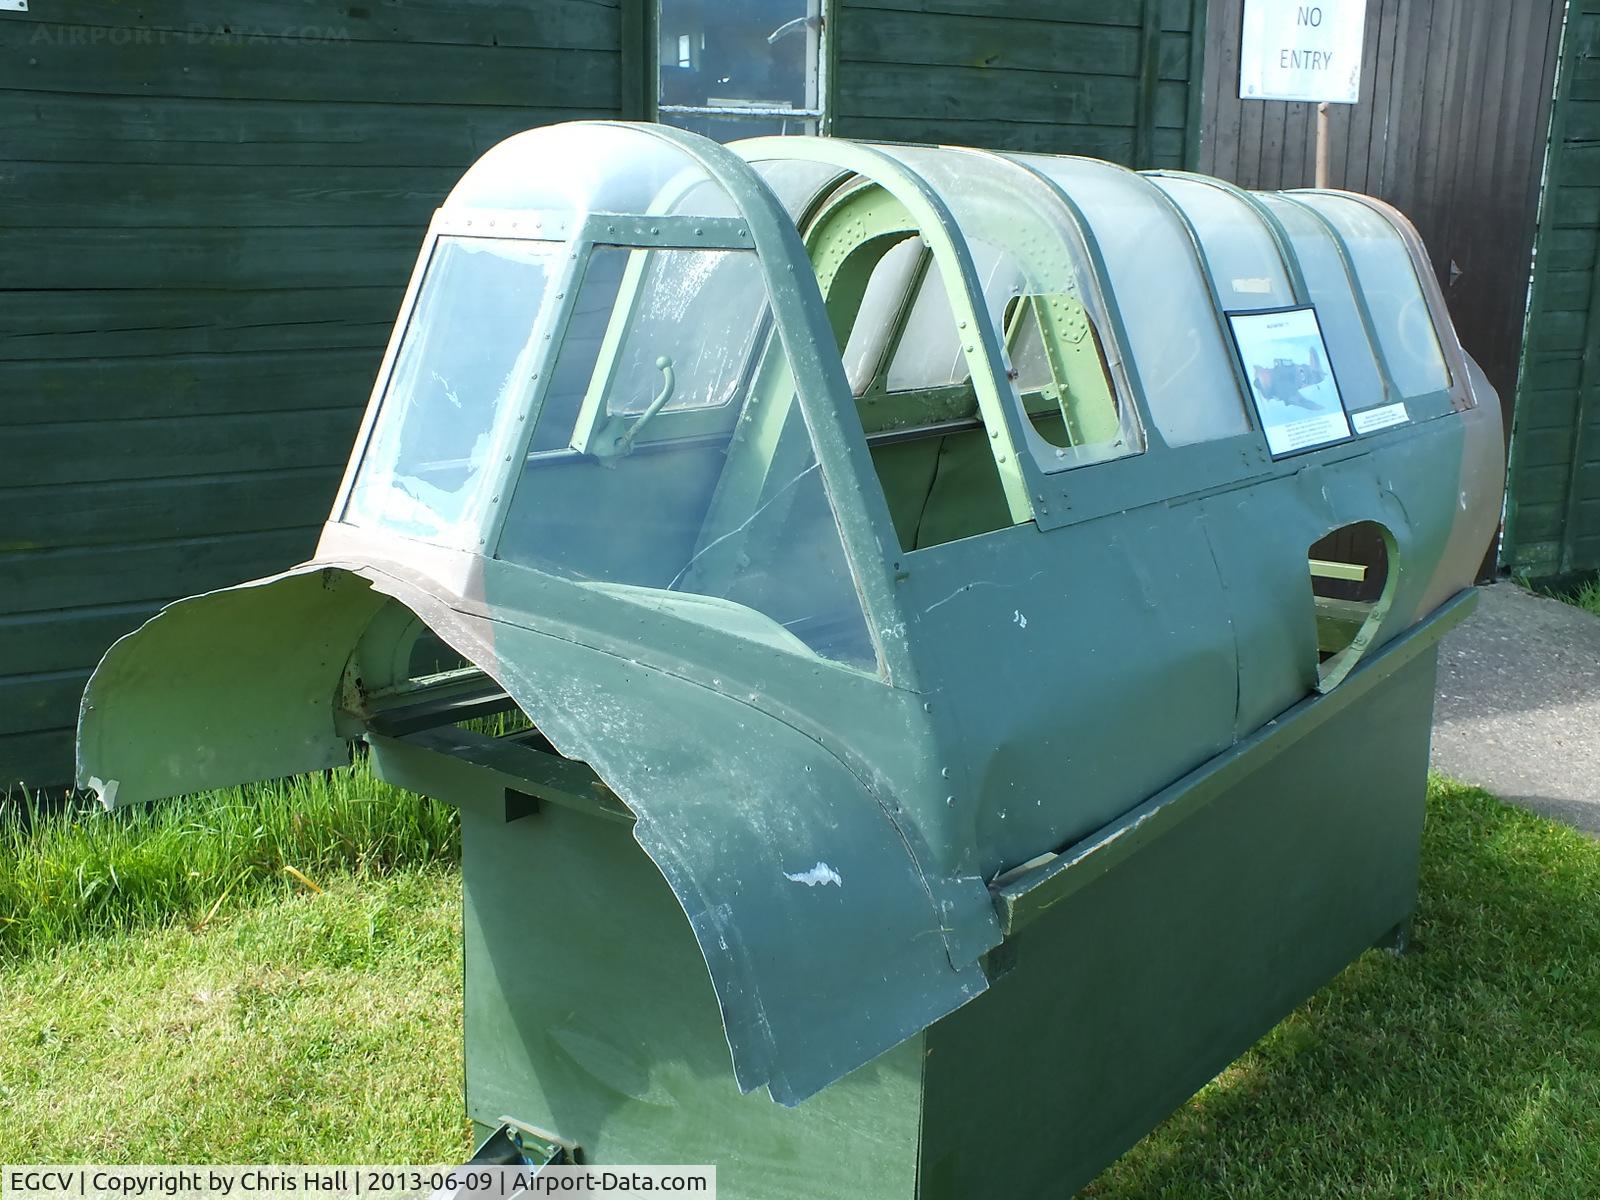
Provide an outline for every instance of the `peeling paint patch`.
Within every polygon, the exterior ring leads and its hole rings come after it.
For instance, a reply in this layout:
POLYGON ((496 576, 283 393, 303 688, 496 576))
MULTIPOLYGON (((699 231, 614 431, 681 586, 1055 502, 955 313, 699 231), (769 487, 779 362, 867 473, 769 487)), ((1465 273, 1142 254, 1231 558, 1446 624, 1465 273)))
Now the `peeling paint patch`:
POLYGON ((103 781, 97 777, 91 777, 88 781, 88 785, 104 808, 108 810, 115 808, 119 783, 115 778, 103 781))
POLYGON ((831 884, 842 887, 842 878, 839 873, 826 863, 818 862, 815 866, 806 871, 798 873, 785 873, 785 877, 793 882, 802 883, 809 887, 824 886, 831 884))
POLYGON ((1017 624, 1022 629, 1026 629, 1028 624, 1027 617, 1018 610, 1014 610, 1013 623, 1017 624))

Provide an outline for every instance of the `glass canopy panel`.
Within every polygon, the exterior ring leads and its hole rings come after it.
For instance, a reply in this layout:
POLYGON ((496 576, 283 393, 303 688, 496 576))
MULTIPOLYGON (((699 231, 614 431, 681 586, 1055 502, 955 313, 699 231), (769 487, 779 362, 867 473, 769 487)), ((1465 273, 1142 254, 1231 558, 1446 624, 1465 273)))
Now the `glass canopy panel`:
POLYGON ((777 648, 876 671, 877 656, 781 343, 771 332, 767 296, 757 257, 750 251, 595 248, 573 303, 585 322, 582 337, 563 337, 505 518, 496 557, 580 582, 587 587, 777 648))
POLYGON ((1341 395, 1348 410, 1356 411, 1386 403, 1389 396, 1337 242, 1322 221, 1291 199, 1277 194, 1259 194, 1258 199, 1269 208, 1285 229, 1313 302, 1341 395))
POLYGON ((444 236, 433 250, 342 519, 353 524, 383 526, 414 538, 462 548, 477 548, 487 512, 490 465, 504 461, 516 436, 515 414, 524 406, 541 341, 541 315, 559 248, 555 243, 444 236))
POLYGON ((1269 229, 1249 204, 1219 186, 1197 180, 1151 175, 1151 182, 1164 191, 1184 212, 1201 243, 1221 305, 1226 313, 1292 307, 1298 303, 1281 255, 1269 229))
POLYGON ((1410 252, 1397 230, 1379 212, 1355 199, 1336 195, 1306 192, 1293 197, 1322 213, 1343 237, 1397 390, 1407 399, 1444 392, 1450 388, 1450 376, 1410 252))
MULTIPOLYGON (((982 291, 982 303, 998 340, 1013 360, 1018 339, 1042 338, 1052 370, 1051 389, 1060 412, 1052 424, 1030 419, 1034 454, 1047 469, 1119 457, 1143 449, 1143 436, 1122 369, 1121 359, 1081 234, 1060 195, 1028 169, 998 155, 954 149, 881 145, 874 147, 900 162, 928 183, 948 208, 971 254, 982 291)), ((889 386, 926 386, 966 379, 968 368, 957 342, 954 357, 923 355, 891 363, 889 386)), ((930 269, 913 306, 900 350, 916 345, 917 330, 954 328, 940 273, 930 269)))
POLYGON ((797 159, 767 159, 748 164, 762 179, 778 198, 792 218, 798 223, 826 189, 843 174, 838 168, 827 164, 797 159))
POLYGON ((693 157, 647 128, 585 122, 549 126, 514 135, 492 148, 470 168, 444 202, 445 211, 467 209, 550 213, 576 222, 591 213, 703 216, 736 216, 736 205, 693 157))
MULTIPOLYGON (((946 386, 968 380, 970 371, 943 275, 936 266, 931 266, 923 276, 911 304, 899 346, 888 366, 886 385, 891 392, 946 386)), ((990 313, 996 311, 996 297, 989 293, 999 290, 999 306, 1020 290, 1016 272, 991 245, 969 245, 979 279, 985 290, 983 298, 990 313)), ((880 284, 896 263, 887 259, 874 276, 871 284, 880 284)), ((873 315, 864 302, 863 316, 873 315)), ((876 289, 869 284, 869 300, 876 289)), ((858 320, 858 328, 866 322, 858 320)))
POLYGON ((1156 427, 1170 446, 1246 434, 1251 429, 1235 374, 1233 353, 1223 336, 1213 300, 1203 278, 1192 239, 1181 220, 1145 178, 1121 168, 1089 159, 1018 155, 1018 159, 1052 179, 1067 192, 1083 214, 1105 263, 1109 284, 1123 314, 1132 356, 1156 427))

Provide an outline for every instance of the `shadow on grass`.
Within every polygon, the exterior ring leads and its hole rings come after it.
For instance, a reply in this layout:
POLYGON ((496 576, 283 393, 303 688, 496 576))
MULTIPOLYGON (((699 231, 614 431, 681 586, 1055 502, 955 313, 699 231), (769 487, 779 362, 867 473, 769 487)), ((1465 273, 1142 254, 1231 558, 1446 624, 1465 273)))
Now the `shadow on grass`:
POLYGON ((1437 780, 1431 785, 1420 904, 1410 954, 1370 951, 1082 1193, 1099 1198, 1167 1197, 1593 1197, 1600 1194, 1600 843, 1498 803, 1484 792, 1437 780))

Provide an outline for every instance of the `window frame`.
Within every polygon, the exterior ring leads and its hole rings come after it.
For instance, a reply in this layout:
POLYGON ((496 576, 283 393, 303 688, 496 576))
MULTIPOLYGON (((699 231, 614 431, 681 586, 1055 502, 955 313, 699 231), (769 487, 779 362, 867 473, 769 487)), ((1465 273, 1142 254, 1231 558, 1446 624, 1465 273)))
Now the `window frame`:
MULTIPOLYGON (((631 249, 754 250, 749 224, 743 217, 633 216, 595 214, 574 223, 565 212, 474 210, 438 210, 432 220, 410 280, 330 517, 332 522, 358 528, 371 528, 348 520, 354 486, 367 459, 375 430, 389 408, 390 394, 404 342, 424 298, 424 284, 441 242, 447 239, 520 240, 556 244, 550 287, 556 291, 558 302, 543 314, 547 338, 559 343, 576 304, 577 283, 582 279, 591 251, 599 245, 631 249)), ((484 555, 497 543, 505 513, 511 476, 508 463, 484 482, 497 484, 477 538, 463 550, 484 555)), ((529 409, 542 404, 550 372, 545 371, 521 397, 529 409)), ((513 464, 528 455, 535 422, 526 422, 512 451, 513 464)))
POLYGON ((777 136, 800 134, 828 135, 832 128, 832 91, 836 51, 832 31, 838 0, 807 0, 808 13, 805 20, 816 22, 807 29, 808 51, 811 55, 807 73, 808 93, 814 94, 815 101, 803 107, 782 107, 775 104, 727 105, 723 106, 663 104, 661 100, 662 63, 661 52, 661 0, 635 0, 645 5, 643 66, 645 70, 644 93, 646 120, 681 129, 680 125, 663 117, 733 117, 796 120, 814 124, 813 129, 803 129, 777 136))

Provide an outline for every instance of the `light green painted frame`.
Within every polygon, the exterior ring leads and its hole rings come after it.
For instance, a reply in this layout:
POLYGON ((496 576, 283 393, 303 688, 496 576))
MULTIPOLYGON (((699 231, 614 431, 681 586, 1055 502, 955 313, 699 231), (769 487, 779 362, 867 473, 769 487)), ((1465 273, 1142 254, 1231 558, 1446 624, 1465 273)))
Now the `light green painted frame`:
MULTIPOLYGON (((587 454, 600 440, 603 429, 614 428, 629 430, 639 427, 643 412, 615 414, 608 411, 608 398, 616 381, 620 348, 633 320, 648 270, 660 263, 646 254, 631 253, 611 316, 597 354, 596 367, 579 408, 570 448, 587 454)), ((726 429, 739 414, 730 397, 719 404, 677 409, 665 408, 652 420, 650 441, 708 435, 726 429)), ((691 246, 652 247, 671 250, 752 253, 746 231, 739 245, 721 245, 708 240, 691 246)), ((765 315, 753 331, 751 351, 740 371, 740 380, 748 377, 752 358, 759 354, 767 330, 765 315)), ((616 248, 637 251, 640 247, 613 242, 589 242, 584 248, 585 270, 596 249, 616 248)), ((678 227, 680 234, 690 228, 699 235, 703 223, 693 218, 665 218, 678 227)), ((542 406, 533 410, 535 424, 542 406)))
MULTIPOLYGON (((826 304, 838 284, 864 295, 868 280, 892 245, 921 233, 896 199, 879 185, 868 183, 829 195, 802 223, 805 239, 826 304), (861 251, 870 245, 877 251, 863 257, 861 251)), ((977 418, 976 397, 970 382, 890 390, 885 380, 901 346, 910 315, 934 258, 924 245, 872 365, 868 386, 854 398, 863 412, 875 410, 882 422, 862 422, 871 438, 919 427, 909 416, 933 413, 939 421, 977 418)), ((1058 370, 1050 386, 1020 393, 1029 419, 1061 412, 1050 390, 1063 387, 1058 370)), ((1009 358, 1033 297, 1024 293, 1004 334, 1009 358)), ((1060 356, 1047 336, 1045 346, 1054 370, 1060 356)), ((835 324, 835 335, 842 347, 852 330, 835 324)))
MULTIPOLYGON (((957 326, 964 336, 963 348, 982 419, 992 438, 1002 486, 1013 521, 1018 524, 1033 519, 1029 477, 1039 473, 1030 456, 1019 455, 1018 448, 1026 443, 1028 428, 1019 403, 1002 367, 1004 350, 986 314, 978 312, 974 298, 984 294, 971 255, 950 211, 924 180, 880 150, 850 142, 790 142, 780 138, 758 138, 737 143, 740 155, 748 161, 802 157, 853 172, 879 184, 909 212, 938 263, 957 326)), ((830 350, 838 343, 830 336, 830 350)))

